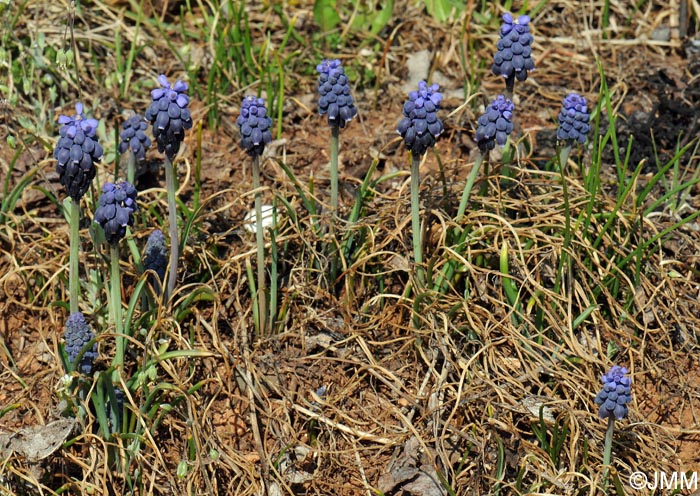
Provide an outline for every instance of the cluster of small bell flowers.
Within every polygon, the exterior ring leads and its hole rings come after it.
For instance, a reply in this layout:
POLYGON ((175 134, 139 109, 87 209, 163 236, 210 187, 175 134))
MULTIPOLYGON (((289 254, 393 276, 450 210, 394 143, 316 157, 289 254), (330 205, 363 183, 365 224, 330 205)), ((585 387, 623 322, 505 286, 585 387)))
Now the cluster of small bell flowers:
POLYGON ((84 352, 77 367, 75 363, 81 351, 95 336, 90 326, 87 322, 83 314, 79 312, 75 312, 69 316, 65 324, 64 337, 65 344, 64 348, 67 356, 68 361, 74 369, 84 374, 90 374, 98 355, 96 343, 84 352))
POLYGON ((357 112, 351 92, 349 81, 339 60, 324 60, 316 67, 319 74, 317 89, 319 94, 318 106, 320 115, 328 115, 328 126, 342 128, 357 115, 357 112))
POLYGON ((498 95, 489 105, 486 109, 484 114, 479 117, 477 122, 478 126, 476 131, 475 138, 480 151, 484 154, 493 149, 497 145, 504 146, 513 129, 512 119, 515 107, 511 100, 502 95, 498 95))
POLYGON ((143 265, 146 270, 154 270, 162 282, 164 280, 168 262, 167 258, 168 252, 165 243, 165 237, 162 231, 156 228, 149 236, 144 250, 143 265))
POLYGON ((103 192, 99 201, 99 205, 94 214, 94 221, 102 226, 107 242, 113 246, 118 245, 119 241, 125 236, 127 226, 133 226, 134 220, 134 212, 138 209, 137 202, 137 191, 135 187, 126 181, 117 184, 111 183, 106 183, 103 187, 103 192))
POLYGON ((241 147, 252 157, 262 155, 265 146, 271 142, 272 138, 271 130, 272 122, 271 118, 267 114, 264 99, 252 96, 248 96, 243 99, 241 106, 240 113, 237 121, 241 134, 241 147))
POLYGON ((436 114, 444 95, 438 92, 439 86, 435 84, 428 86, 425 81, 420 81, 418 91, 410 91, 408 100, 404 103, 403 110, 404 117, 399 123, 397 131, 403 139, 406 146, 414 155, 419 156, 425 153, 427 149, 434 146, 438 137, 444 130, 443 124, 436 114))
POLYGON ((590 113, 587 106, 587 100, 582 96, 576 93, 570 93, 562 100, 562 107, 558 117, 559 125, 557 132, 557 138, 563 141, 569 146, 577 142, 582 144, 586 142, 590 129, 590 113))
POLYGON ((503 17, 503 23, 500 30, 500 39, 497 44, 497 49, 492 67, 492 72, 505 78, 514 78, 520 81, 525 81, 530 71, 534 70, 535 66, 531 54, 531 45, 534 39, 530 31, 529 25, 530 19, 526 14, 514 19, 511 13, 505 13, 503 17))
POLYGON ((145 132, 148 126, 147 121, 142 118, 138 113, 125 120, 120 133, 119 153, 123 154, 130 149, 137 161, 142 161, 145 159, 146 151, 151 147, 152 143, 150 139, 145 132))
POLYGON ((156 141, 159 152, 164 153, 171 160, 175 157, 185 136, 185 130, 191 129, 193 125, 189 108, 189 98, 186 93, 189 85, 179 79, 172 87, 166 76, 161 74, 157 79, 162 88, 157 88, 151 91, 152 101, 145 114, 145 119, 152 124, 154 137, 156 141))
POLYGON ((71 116, 60 115, 58 121, 62 126, 59 131, 60 137, 54 151, 54 157, 57 161, 57 170, 60 182, 66 189, 68 194, 74 201, 78 202, 88 189, 96 174, 95 162, 100 161, 103 155, 103 150, 98 141, 96 133, 99 122, 95 119, 85 117, 82 103, 77 103, 75 107, 77 115, 71 116))
POLYGON ((605 374, 601 377, 603 387, 597 395, 595 399, 595 403, 600 406, 598 414, 601 419, 613 418, 620 420, 627 416, 628 412, 627 404, 631 401, 631 378, 627 376, 629 372, 627 368, 615 365, 605 374))

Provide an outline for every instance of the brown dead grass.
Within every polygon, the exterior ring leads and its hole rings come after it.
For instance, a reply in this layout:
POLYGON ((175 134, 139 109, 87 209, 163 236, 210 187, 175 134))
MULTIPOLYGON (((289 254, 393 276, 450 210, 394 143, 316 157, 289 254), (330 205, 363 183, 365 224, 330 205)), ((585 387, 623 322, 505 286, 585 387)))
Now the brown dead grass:
MULTIPOLYGON (((697 349, 698 225, 682 228, 647 260, 639 285, 622 276, 619 283, 635 298, 630 308, 605 291, 594 302, 591 287, 611 272, 611 257, 648 238, 674 221, 670 213, 647 217, 641 234, 625 227, 604 238, 589 269, 581 262, 594 252, 584 233, 576 232, 570 252, 576 269, 561 292, 551 290, 563 248, 564 213, 559 176, 539 171, 534 161, 552 151, 537 145, 538 131, 551 128, 564 92, 577 89, 595 102, 598 83, 596 59, 603 63, 616 107, 654 97, 640 90, 646 75, 661 68, 685 76, 678 37, 661 44, 650 39, 653 30, 669 24, 675 12, 655 1, 636 12, 625 2, 613 2, 607 39, 601 29, 601 3, 550 2, 533 21, 537 70, 517 91, 521 130, 537 152, 519 159, 510 188, 494 173, 488 178, 491 195, 477 198, 464 221, 475 233, 464 264, 463 282, 443 297, 417 301, 403 295, 410 278, 408 175, 380 184, 360 224, 370 232, 362 256, 347 267, 342 288, 332 293, 324 281, 323 239, 314 233, 292 186, 271 159, 264 164, 266 199, 282 195, 294 204, 300 224, 283 219, 280 227, 281 305, 287 308, 278 336, 255 340, 246 271, 254 255, 254 239, 239 228, 252 203, 246 159, 238 149, 232 123, 239 96, 224 97, 222 128, 207 130, 204 109, 195 102, 197 124, 204 120, 202 232, 187 241, 175 309, 199 286, 211 290, 215 301, 192 304, 192 315, 177 324, 165 306, 140 347, 152 347, 165 338, 172 346, 209 350, 209 359, 163 361, 158 379, 175 387, 162 401, 183 399, 156 432, 145 438, 131 469, 143 473, 143 494, 335 494, 443 494, 413 491, 385 479, 400 466, 436 469, 459 495, 501 492, 515 495, 518 472, 528 488, 559 494, 595 494, 601 482, 604 427, 593 403, 601 373, 612 363, 606 358, 608 342, 618 347, 614 360, 631 368, 635 388, 629 419, 618 424, 613 465, 624 483, 631 471, 688 470, 696 465, 699 441, 696 409, 700 372, 693 357, 697 349), (501 285, 497 261, 502 245, 508 245, 511 271, 524 303, 535 297, 542 305, 524 308, 522 325, 534 330, 537 308, 543 308, 544 334, 537 340, 515 325, 501 285), (532 433, 542 407, 547 428, 566 426, 571 433, 555 466, 532 433), (188 443, 195 444, 195 457, 183 479, 175 475, 177 464, 187 458, 188 443), (592 305, 597 308, 574 330, 574 317, 592 305), (203 387, 191 394, 182 394, 201 380, 203 387), (413 308, 419 309, 417 326, 412 324, 413 308), (329 388, 322 398, 314 393, 322 386, 329 388)), ((55 207, 28 189, 0 239, 0 385, 0 407, 12 406, 2 418, 3 431, 47 423, 58 416, 55 388, 63 372, 56 355, 65 317, 67 256, 68 229, 55 207)), ((386 42, 379 87, 358 92, 361 119, 341 134, 345 208, 374 157, 381 157, 379 175, 406 169, 406 157, 392 130, 400 113, 406 57, 414 50, 435 47, 432 70, 440 70, 460 88, 463 74, 459 60, 460 26, 476 41, 477 56, 488 62, 496 37, 468 14, 449 27, 437 25, 414 5, 400 2, 393 43, 386 42)), ((107 470, 106 447, 87 424, 73 442, 39 465, 11 455, 0 466, 1 494, 54 494, 59 487, 72 494, 125 494, 122 474, 107 470)), ((436 158, 429 153, 422 170, 427 259, 439 270, 450 255, 443 239, 469 168, 475 110, 469 106, 448 117, 448 132, 437 146, 452 196, 444 198, 436 158)), ((276 157, 287 162, 306 186, 313 176, 317 200, 326 202, 326 139, 312 105, 290 108, 276 157)), ((128 39, 134 33, 122 15, 125 2, 109 2, 84 11, 75 23, 78 45, 97 44, 106 68, 113 68, 113 57, 100 46, 118 27, 128 39)), ((158 33, 145 26, 140 38, 150 46, 135 63, 135 80, 151 78, 158 73, 182 74, 158 33)), ((19 30, 44 32, 52 44, 62 43, 65 7, 29 1, 19 30)), ((114 95, 97 87, 98 69, 82 59, 82 99, 111 125, 118 120, 114 95)), ((41 172, 34 183, 61 197, 48 144, 40 149, 38 162, 22 158, 17 175, 37 164, 41 172)), ((179 164, 184 194, 190 194, 196 142, 192 132, 179 164)), ((588 202, 578 170, 567 179, 574 218, 588 202)), ((480 88, 484 101, 502 89, 502 81, 486 73, 480 88)), ((314 78, 295 74, 293 88, 300 98, 313 92, 314 78)), ((142 193, 142 202, 165 212, 163 191, 156 188, 142 193)), ((616 186, 608 169, 601 204, 613 207, 616 186)), ((101 255, 85 246, 87 268, 105 271, 101 255)), ((286 10, 309 24, 312 5, 303 2, 286 10)), ((254 31, 274 21, 254 8, 250 18, 254 31)), ((134 286, 135 274, 125 261, 125 298, 134 286)), ((5 131, 23 134, 16 120, 5 115, 5 131)), ((160 2, 152 8, 164 16, 176 3, 160 2)), ((147 94, 133 96, 130 106, 143 108, 147 94)), ((13 112, 32 117, 28 105, 21 101, 13 112)), ((127 403, 136 411, 142 398, 135 392, 127 403)), ((621 213, 621 226, 631 226, 635 216, 621 213)), ((109 335, 105 335, 100 350, 109 356, 109 335)), ((12 152, 0 151, 5 169, 12 152)), ((111 163, 99 171, 103 178, 111 174, 111 163)), ((447 101, 448 113, 463 103, 447 101)), ((208 57, 208 46, 192 46, 208 57)))

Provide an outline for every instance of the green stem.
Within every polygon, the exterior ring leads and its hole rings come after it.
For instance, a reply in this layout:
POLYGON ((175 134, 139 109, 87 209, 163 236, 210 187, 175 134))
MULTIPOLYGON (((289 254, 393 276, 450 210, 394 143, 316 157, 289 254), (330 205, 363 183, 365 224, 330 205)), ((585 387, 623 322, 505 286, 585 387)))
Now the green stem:
POLYGON ((506 79, 506 89, 504 93, 504 96, 508 99, 512 101, 513 96, 514 92, 515 76, 513 75, 507 78, 506 79))
POLYGON ((609 471, 611 461, 612 445, 614 430, 615 419, 613 415, 608 418, 608 424, 605 436, 604 447, 604 456, 603 460, 604 470, 603 477, 604 485, 607 485, 607 479, 609 471))
POLYGON ((69 266, 69 281, 70 313, 72 314, 79 311, 79 252, 80 238, 79 234, 80 218, 80 207, 79 202, 71 198, 70 217, 70 243, 69 266))
POLYGON ((253 186, 256 191, 255 196, 256 226, 257 266, 257 288, 258 304, 259 326, 259 335, 264 335, 266 331, 266 302, 264 252, 263 226, 262 203, 260 172, 259 155, 254 155, 252 161, 253 186))
POLYGON ((175 170, 171 159, 166 154, 165 163, 165 171, 167 195, 168 199, 169 223, 170 249, 170 256, 168 278, 165 297, 166 301, 169 300, 173 293, 177 282, 177 275, 179 251, 178 231, 177 224, 176 185, 175 170))
POLYGON ((128 154, 127 175, 127 180, 130 184, 134 185, 136 165, 136 158, 134 153, 131 149, 128 154))
POLYGON ((472 189, 484 158, 484 154, 480 152, 475 161, 467 179, 460 203, 456 219, 456 222, 459 223, 464 215, 472 189))
MULTIPOLYGON (((564 243, 560 263, 555 282, 555 292, 558 293, 561 286, 561 281, 564 276, 563 271, 567 265, 570 272, 571 267, 568 263, 568 251, 571 241, 571 220, 568 187, 566 179, 566 167, 571 148, 571 144, 567 144, 560 150, 559 157, 559 167, 562 184, 562 190, 564 206, 565 225, 564 238, 564 243)), ((569 279, 567 283, 572 283, 569 279)))
POLYGON ((339 173, 338 168, 339 142, 339 126, 331 126, 331 148, 330 165, 331 187, 331 204, 333 215, 338 215, 338 177, 339 173))
POLYGON ((121 291, 119 246, 116 244, 111 246, 110 254, 111 270, 110 279, 111 299, 110 304, 111 314, 115 328, 116 344, 116 351, 113 364, 116 368, 120 368, 124 364, 125 342, 123 335, 122 308, 121 291))
POLYGON ((422 242, 420 216, 419 191, 420 179, 420 173, 419 169, 421 157, 419 155, 411 154, 411 183, 410 187, 411 193, 411 205, 413 244, 416 280, 419 286, 423 288, 425 279, 423 269, 422 242))

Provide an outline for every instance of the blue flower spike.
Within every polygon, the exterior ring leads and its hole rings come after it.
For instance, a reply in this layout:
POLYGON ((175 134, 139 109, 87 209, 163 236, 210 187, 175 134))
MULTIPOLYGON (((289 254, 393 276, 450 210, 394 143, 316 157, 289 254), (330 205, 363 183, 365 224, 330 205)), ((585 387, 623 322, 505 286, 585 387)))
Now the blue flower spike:
POLYGON ((357 114, 348 79, 341 64, 340 60, 328 60, 324 59, 316 68, 319 73, 318 83, 317 87, 319 95, 319 115, 328 115, 328 123, 330 127, 344 128, 346 124, 352 120, 357 114))
POLYGON ((168 252, 165 243, 165 237, 162 231, 158 229, 156 229, 149 235, 144 252, 143 260, 144 268, 147 270, 153 270, 158 276, 161 282, 164 280, 168 262, 167 256, 168 252))
POLYGON ((141 115, 136 114, 125 120, 120 133, 119 153, 124 154, 127 150, 131 149, 135 159, 138 161, 144 161, 146 152, 152 145, 150 138, 145 133, 148 126, 147 121, 143 119, 141 115))
POLYGON ((103 155, 103 151, 96 134, 98 123, 97 119, 87 118, 84 114, 84 108, 81 102, 75 104, 76 115, 71 116, 59 115, 58 123, 62 126, 59 131, 59 138, 54 153, 54 157, 57 161, 57 170, 60 182, 66 189, 69 196, 78 203, 89 187, 96 174, 95 163, 100 161, 103 155))
POLYGON ((557 132, 557 138, 568 145, 572 145, 577 142, 582 144, 586 142, 588 134, 590 131, 590 112, 588 108, 586 98, 573 92, 566 95, 562 102, 562 107, 558 117, 559 125, 557 132))
POLYGON ((144 116, 153 125, 153 133, 159 152, 166 154, 171 162, 177 154, 185 135, 185 130, 191 129, 193 125, 189 108, 188 85, 179 79, 171 86, 166 76, 162 74, 157 78, 161 87, 151 91, 152 101, 144 116))
POLYGON ((409 97, 402 108, 404 117, 399 123, 397 130, 403 139, 406 146, 414 155, 419 156, 424 154, 429 148, 434 146, 439 136, 444 130, 443 124, 436 114, 444 95, 438 92, 439 86, 435 84, 429 86, 425 81, 420 81, 418 91, 409 92, 409 97))
POLYGON ((503 18, 503 23, 500 30, 500 39, 497 44, 497 49, 492 67, 492 72, 507 79, 522 81, 526 80, 529 72, 535 69, 534 61, 531 55, 531 45, 534 40, 529 27, 530 18, 526 15, 519 16, 516 20, 510 13, 504 13, 503 18))
POLYGON ((119 241, 126 235, 126 230, 127 226, 133 226, 134 222, 134 213, 138 208, 137 201, 137 191, 134 186, 124 180, 118 184, 110 183, 105 183, 103 187, 103 192, 99 201, 99 206, 96 210, 94 216, 94 221, 102 226, 107 242, 113 246, 118 245, 119 241))
POLYGON ((480 150, 484 155, 497 146, 495 145, 504 146, 513 129, 512 119, 515 107, 511 100, 502 95, 498 95, 489 105, 486 109, 484 114, 479 117, 477 122, 478 126, 475 135, 475 139, 480 150))
POLYGON ((598 414, 601 419, 608 419, 612 418, 620 420, 626 417, 628 413, 628 409, 627 405, 631 400, 631 378, 627 375, 629 372, 627 368, 615 365, 605 374, 601 377, 603 387, 595 399, 595 403, 600 406, 598 414))
POLYGON ((95 336, 90 326, 87 322, 83 314, 79 312, 75 312, 69 316, 66 322, 64 332, 65 350, 68 361, 74 369, 84 374, 90 374, 98 355, 96 343, 90 348, 84 352, 80 361, 77 366, 74 364, 77 359, 80 352, 95 336))
POLYGON ((272 120, 267 114, 264 99, 251 96, 246 96, 243 100, 241 105, 240 114, 237 121, 241 134, 241 147, 252 157, 257 156, 261 156, 266 145, 272 141, 272 136, 271 132, 272 120))

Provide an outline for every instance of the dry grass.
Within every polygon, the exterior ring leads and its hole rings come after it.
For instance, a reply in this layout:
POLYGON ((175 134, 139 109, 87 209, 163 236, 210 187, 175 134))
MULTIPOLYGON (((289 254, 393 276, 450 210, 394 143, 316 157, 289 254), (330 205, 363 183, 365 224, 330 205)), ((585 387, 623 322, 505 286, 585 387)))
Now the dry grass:
MULTIPOLYGON (((242 87, 221 99, 221 128, 208 130, 204 105, 194 101, 195 120, 204 126, 201 148, 193 131, 179 162, 183 200, 191 202, 197 156, 202 158, 202 209, 184 251, 179 287, 170 306, 161 303, 132 344, 125 375, 139 370, 141 356, 158 356, 160 348, 206 350, 206 358, 162 360, 150 385, 167 384, 158 402, 171 408, 160 424, 141 415, 144 431, 127 472, 141 480, 140 494, 338 494, 448 494, 430 481, 444 479, 455 494, 596 494, 602 491, 602 449, 605 426, 592 402, 611 359, 630 368, 635 386, 629 419, 617 424, 614 467, 626 489, 629 473, 690 470, 698 463, 697 401, 700 371, 696 363, 699 234, 697 222, 684 226, 649 250, 638 282, 614 267, 621 258, 677 220, 677 214, 664 210, 640 220, 631 198, 619 210, 617 227, 591 246, 606 220, 599 217, 588 232, 574 229, 568 249, 564 239, 566 221, 560 176, 537 167, 552 151, 539 131, 552 128, 563 92, 576 89, 595 101, 599 83, 596 59, 604 65, 615 109, 642 107, 656 96, 639 90, 648 74, 661 69, 685 78, 676 35, 664 43, 651 40, 653 30, 670 25, 675 13, 663 2, 646 2, 637 12, 626 2, 610 2, 610 28, 602 30, 602 2, 550 2, 533 18, 537 70, 517 97, 523 141, 536 151, 520 156, 508 179, 503 168, 488 176, 489 194, 476 197, 462 224, 473 229, 467 250, 459 253, 446 240, 470 160, 475 105, 454 112, 438 148, 447 180, 443 186, 435 156, 427 156, 422 190, 427 260, 434 274, 452 259, 460 260, 461 274, 443 295, 406 292, 411 279, 408 184, 405 174, 377 185, 359 223, 343 228, 365 234, 361 250, 345 264, 341 285, 331 288, 326 279, 328 233, 317 233, 294 188, 271 158, 265 164, 265 199, 286 198, 294 206, 298 221, 282 216, 278 232, 280 279, 280 333, 256 340, 247 274, 255 253, 254 239, 239 227, 252 202, 244 155, 238 150, 232 124, 242 87), (498 259, 504 245, 522 309, 509 305, 498 259), (537 440, 538 427, 549 433, 568 431, 556 461, 537 440), (566 251, 573 265, 555 291, 559 260, 566 251), (611 275, 621 289, 596 291, 611 275), (199 291, 214 298, 189 301, 199 291), (188 470, 180 477, 175 471, 184 460, 188 470), (575 326, 573 321, 588 308, 589 315, 575 326), (412 476, 400 482, 400 466, 412 476), (190 311, 178 320, 175 311, 190 311)), ((38 116, 23 94, 0 118, 4 133, 20 137, 27 147, 10 178, 14 183, 35 164, 39 171, 0 231, 0 405, 4 432, 46 423, 59 417, 56 387, 64 373, 57 355, 67 300, 68 226, 40 188, 62 199, 51 157, 53 119, 38 116), (20 117, 37 123, 32 131, 21 124, 20 117)), ((366 87, 359 97, 362 121, 342 135, 348 192, 360 183, 373 155, 381 157, 381 175, 407 168, 406 158, 392 131, 400 111, 406 57, 415 50, 436 47, 432 65, 460 88, 463 78, 459 52, 462 25, 476 48, 473 59, 489 61, 497 20, 487 29, 466 13, 449 29, 434 22, 412 3, 400 2, 391 41, 381 40, 377 88, 366 87)), ((81 84, 68 77, 59 99, 62 109, 80 96, 110 128, 119 122, 121 108, 145 108, 144 82, 161 73, 185 75, 154 25, 142 25, 137 36, 125 2, 87 4, 74 22, 81 84), (128 102, 118 99, 118 89, 101 84, 116 68, 114 51, 108 49, 116 31, 146 46, 135 61, 128 102)), ((0 494, 127 494, 124 471, 111 469, 106 442, 94 433, 92 414, 69 443, 38 464, 4 451, 0 468, 0 494)), ((313 176, 316 199, 326 202, 325 143, 313 105, 286 105, 283 141, 274 156, 290 165, 306 190, 313 176)), ((62 46, 68 5, 28 1, 12 40, 43 34, 51 46, 62 46)), ((590 200, 582 179, 591 156, 585 153, 582 169, 571 170, 567 182, 572 219, 577 219, 590 200)), ((113 341, 98 297, 82 303, 100 331, 100 354, 111 356, 113 341)), ((154 224, 165 216, 164 190, 156 186, 141 193, 145 219, 154 224)), ((613 211, 618 187, 612 164, 604 164, 598 211, 613 211)), ((309 102, 315 78, 306 70, 287 74, 289 87, 299 101, 309 102)), ((177 31, 167 32, 174 46, 187 46, 201 57, 203 85, 214 49, 202 42, 183 41, 177 31)), ((251 29, 256 36, 279 22, 267 9, 251 9, 251 29)), ((285 7, 307 36, 313 24, 310 3, 285 7)), ((480 67, 484 83, 468 92, 490 97, 502 89, 502 82, 480 67)), ((84 265, 89 270, 106 271, 103 254, 86 242, 84 265)), ((126 302, 139 278, 124 255, 124 295, 126 302)), ((153 15, 171 20, 177 2, 152 2, 153 15)), ((126 407, 136 413, 144 402, 143 389, 131 389, 126 407)), ((0 151, 1 164, 8 174, 12 152, 0 151)), ((200 19, 185 15, 186 27, 194 32, 200 19)), ((152 225, 144 225, 134 233, 140 244, 152 225)), ((126 435, 113 441, 125 449, 134 445, 126 435)), ((114 173, 110 163, 100 169, 102 181, 114 173)), ((351 61, 356 39, 340 55, 351 61)), ((311 60, 313 47, 294 46, 311 60)), ((62 112, 45 103, 49 116, 62 112)), ((284 34, 271 32, 273 45, 284 34)), ((447 101, 453 111, 463 102, 447 101)), ((346 212, 354 199, 345 195, 346 212)), ((692 198, 687 211, 699 208, 692 198)))

